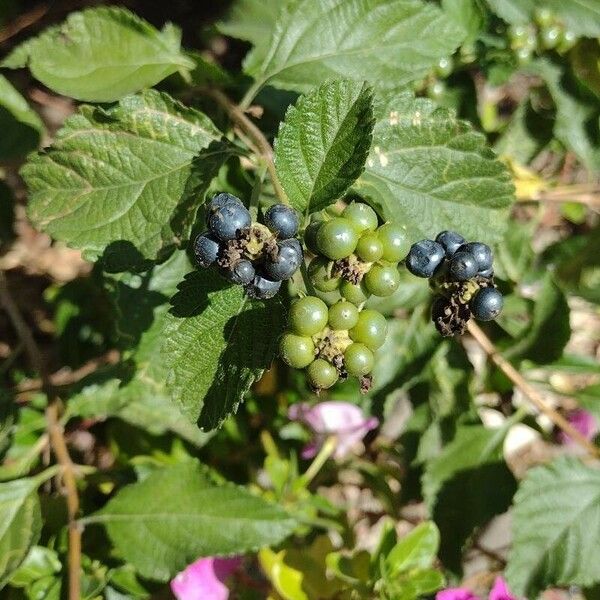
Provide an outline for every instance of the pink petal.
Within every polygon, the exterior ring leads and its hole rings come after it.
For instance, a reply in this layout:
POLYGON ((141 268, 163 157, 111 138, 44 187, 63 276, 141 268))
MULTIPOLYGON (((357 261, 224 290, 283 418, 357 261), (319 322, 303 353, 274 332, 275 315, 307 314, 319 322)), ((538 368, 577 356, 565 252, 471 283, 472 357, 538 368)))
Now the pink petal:
POLYGON ((171 581, 171 589, 177 600, 229 600, 229 590, 223 582, 241 565, 241 558, 221 558, 209 557, 200 559, 191 564, 171 581))
MULTIPOLYGON (((583 409, 577 409, 567 414, 567 419, 571 425, 585 437, 589 440, 591 440, 595 437, 599 430, 598 422, 594 415, 583 409)), ((573 444, 573 441, 570 436, 562 431, 559 431, 558 437, 561 444, 568 445, 573 444)))
POLYGON ((489 600, 517 600, 511 593, 505 580, 501 577, 497 577, 489 595, 489 600))
POLYGON ((448 588, 437 593, 436 596, 436 600, 479 600, 479 598, 470 590, 466 588, 457 587, 459 588, 448 588))
POLYGON ((378 418, 373 417, 366 420, 360 425, 351 430, 341 431, 337 434, 337 444, 334 456, 339 459, 347 455, 364 437, 369 431, 377 427, 379 423, 378 418))

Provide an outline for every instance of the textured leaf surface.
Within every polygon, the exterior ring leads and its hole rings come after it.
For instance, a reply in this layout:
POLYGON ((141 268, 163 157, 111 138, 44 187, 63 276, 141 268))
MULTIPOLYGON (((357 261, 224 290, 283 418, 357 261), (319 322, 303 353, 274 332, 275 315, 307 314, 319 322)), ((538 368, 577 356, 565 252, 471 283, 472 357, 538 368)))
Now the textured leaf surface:
POLYGON ((549 587, 575 584, 587 587, 600 581, 600 480, 600 471, 596 468, 586 466, 576 458, 562 457, 548 465, 532 469, 521 484, 515 498, 513 522, 513 543, 506 574, 511 589, 516 595, 534 598, 541 591, 549 587))
POLYGON ((172 300, 173 307, 167 316, 164 331, 163 359, 167 368, 167 384, 173 397, 190 420, 204 429, 212 429, 219 426, 230 413, 235 411, 252 384, 270 364, 274 356, 277 341, 284 324, 283 308, 277 298, 267 301, 253 301, 247 298, 242 287, 228 284, 213 269, 189 274, 172 300))
POLYGON ((91 520, 104 523, 113 542, 128 562, 132 563, 142 575, 151 579, 166 580, 201 556, 239 554, 256 550, 261 547, 276 544, 290 534, 296 522, 282 509, 248 493, 244 488, 232 485, 216 485, 209 480, 197 462, 187 462, 156 471, 141 482, 125 487, 91 520))
POLYGON ((0 126, 2 134, 0 138, 0 160, 6 160, 23 156, 38 146, 43 129, 43 125, 37 114, 29 106, 26 101, 4 76, 0 75, 0 126))
POLYGON ((355 184, 356 191, 378 208, 385 219, 397 221, 404 224, 415 239, 434 236, 440 231, 446 229, 456 230, 469 239, 492 242, 499 239, 505 227, 507 210, 514 198, 514 190, 508 170, 485 144, 485 138, 466 123, 455 118, 454 114, 445 109, 437 109, 431 101, 412 98, 410 94, 391 95, 376 107, 376 124, 373 136, 373 145, 365 171, 355 184))
POLYGON ((56 238, 85 251, 88 258, 98 257, 111 243, 134 248, 142 258, 153 259, 163 247, 173 244, 181 233, 182 214, 205 184, 212 176, 213 163, 222 155, 218 150, 201 152, 221 136, 210 120, 200 112, 177 103, 167 95, 152 90, 123 99, 118 105, 106 111, 84 106, 79 114, 68 119, 52 147, 32 158, 21 171, 30 191, 29 215, 35 224, 56 238))
POLYGON ((42 523, 39 502, 37 494, 37 482, 32 479, 22 479, 0 484, 0 588, 4 586, 10 576, 20 565, 28 554, 30 548, 36 543, 39 538, 42 523))
POLYGON ((293 206, 300 212, 319 210, 332 203, 348 189, 362 172, 370 148, 373 124, 372 93, 366 84, 344 80, 327 82, 313 92, 300 98, 295 106, 290 107, 282 124, 275 145, 275 164, 283 186, 293 206))
POLYGON ((512 24, 527 23, 531 21, 535 4, 535 0, 487 0, 487 3, 495 13, 507 22, 512 24))
POLYGON ((180 51, 180 34, 173 26, 167 25, 161 33, 148 23, 125 9, 101 7, 71 14, 62 25, 50 28, 37 37, 16 48, 3 62, 3 66, 14 68, 29 66, 34 77, 56 92, 84 101, 103 102, 113 101, 144 88, 152 86, 179 69, 192 69, 195 63, 180 51))
POLYGON ((304 92, 317 84, 333 78, 346 78, 369 82, 379 88, 398 88, 409 82, 422 78, 441 57, 452 54, 464 37, 464 31, 434 5, 416 0, 294 0, 281 9, 271 39, 271 44, 267 53, 260 48, 249 55, 245 66, 248 73, 255 77, 257 87, 268 82, 276 87, 304 92))

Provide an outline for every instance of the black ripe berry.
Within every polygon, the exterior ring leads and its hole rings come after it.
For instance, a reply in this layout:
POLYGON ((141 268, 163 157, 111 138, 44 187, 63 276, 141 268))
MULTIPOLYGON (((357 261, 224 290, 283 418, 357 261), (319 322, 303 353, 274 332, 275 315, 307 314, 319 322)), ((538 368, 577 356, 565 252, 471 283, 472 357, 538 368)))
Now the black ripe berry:
POLYGON ((437 235, 435 241, 442 245, 444 247, 447 258, 451 258, 461 245, 465 244, 466 240, 460 235, 452 231, 443 231, 437 235))
POLYGON ((281 281, 273 281, 266 279, 259 275, 256 275, 253 281, 245 287, 247 295, 252 298, 263 299, 268 299, 273 297, 279 290, 281 286, 281 281))
POLYGON ((452 279, 456 281, 466 281, 472 278, 477 274, 478 270, 477 262, 471 253, 463 251, 458 251, 451 257, 449 265, 449 273, 452 279))
POLYGON ((265 225, 280 239, 288 239, 293 237, 297 234, 299 227, 299 217, 297 212, 291 207, 281 204, 277 204, 272 206, 266 211, 264 221, 265 225))
POLYGON ((218 240, 209 232, 204 232, 196 237, 193 248, 196 261, 200 267, 206 268, 212 265, 218 258, 219 246, 218 240))
POLYGON ((278 243, 278 254, 274 259, 265 261, 264 270, 266 276, 273 281, 281 281, 290 278, 299 267, 303 259, 303 253, 299 242, 295 239, 289 239, 278 243))
POLYGON ((406 259, 406 265, 408 269, 413 275, 426 278, 432 276, 437 268, 445 257, 445 249, 441 244, 432 240, 423 240, 414 244, 411 248, 406 259))
POLYGON ((495 288, 491 287, 482 288, 475 294, 470 303, 470 310, 475 319, 482 321, 490 321, 496 318, 501 312, 503 305, 503 299, 502 294, 495 288))
POLYGON ((235 202, 229 202, 213 211, 208 217, 208 226, 212 233, 221 241, 234 240, 240 231, 250 226, 252 221, 249 211, 242 205, 235 202))
POLYGON ((231 281, 239 285, 246 285, 252 282, 256 274, 253 264, 249 260, 243 259, 237 262, 231 269, 225 272, 226 277, 231 281))
POLYGON ((492 252, 489 246, 480 242, 471 242, 461 246, 459 250, 472 254, 476 262, 478 272, 485 271, 492 268, 493 264, 493 257, 492 252))
POLYGON ((207 205, 207 215, 209 216, 213 213, 222 208, 226 205, 230 203, 237 204, 241 206, 243 202, 236 197, 228 193, 218 193, 207 205))

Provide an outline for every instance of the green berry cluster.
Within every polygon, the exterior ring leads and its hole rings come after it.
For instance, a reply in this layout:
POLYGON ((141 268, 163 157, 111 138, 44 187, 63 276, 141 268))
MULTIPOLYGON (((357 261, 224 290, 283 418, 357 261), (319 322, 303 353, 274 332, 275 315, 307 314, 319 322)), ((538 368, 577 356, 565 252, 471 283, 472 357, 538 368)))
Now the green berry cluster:
POLYGON ((376 212, 366 204, 352 201, 339 216, 332 217, 318 213, 305 231, 305 245, 315 256, 307 268, 312 283, 316 290, 323 293, 338 292, 333 295, 334 301, 341 298, 359 306, 371 296, 389 296, 397 290, 400 282, 398 263, 405 258, 410 247, 410 242, 404 228, 393 223, 386 223, 380 226, 376 212))
POLYGON ((280 356, 286 364, 297 369, 306 369, 308 380, 311 386, 317 393, 334 385, 338 380, 352 376, 359 377, 362 392, 369 391, 372 380, 371 373, 374 363, 374 352, 384 343, 387 331, 387 323, 385 317, 377 311, 367 309, 359 310, 355 304, 346 300, 341 300, 329 307, 320 298, 313 296, 306 296, 293 302, 290 309, 288 327, 280 339, 280 356))

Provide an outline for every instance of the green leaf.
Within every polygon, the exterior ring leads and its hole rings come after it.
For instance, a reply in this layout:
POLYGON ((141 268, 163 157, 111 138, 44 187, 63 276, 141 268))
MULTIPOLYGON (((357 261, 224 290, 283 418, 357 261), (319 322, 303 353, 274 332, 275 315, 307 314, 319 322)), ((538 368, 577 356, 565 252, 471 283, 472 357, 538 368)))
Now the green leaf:
POLYGON ((241 286, 228 284, 214 270, 190 273, 182 283, 172 301, 173 307, 167 316, 164 331, 163 359, 167 369, 167 384, 174 400, 190 420, 205 429, 217 428, 229 414, 235 411, 252 384, 270 364, 275 354, 276 343, 284 325, 283 308, 277 298, 267 301, 249 300, 241 286))
POLYGON ((191 461, 155 471, 143 481, 123 488, 103 509, 89 518, 89 522, 100 522, 104 524, 113 543, 126 560, 132 563, 144 577, 165 581, 200 556, 240 554, 278 543, 293 531, 295 522, 284 510, 253 495, 243 488, 229 484, 217 486, 209 480, 198 462, 191 461))
POLYGON ((467 123, 457 119, 453 113, 445 109, 437 109, 430 100, 416 99, 411 94, 391 95, 376 107, 376 124, 373 136, 373 145, 365 171, 355 185, 356 191, 374 205, 381 213, 384 219, 397 221, 405 225, 414 239, 431 238, 444 229, 457 230, 467 238, 491 242, 499 239, 505 227, 509 208, 514 198, 514 190, 508 170, 485 144, 485 138, 467 123))
POLYGON ((30 550, 27 556, 17 571, 15 571, 10 580, 11 586, 20 587, 25 587, 44 577, 51 576, 61 571, 61 563, 57 554, 54 550, 41 546, 33 546, 30 550))
POLYGON ((487 0, 487 3, 493 12, 499 16, 508 23, 513 24, 518 24, 529 23, 532 18, 533 11, 535 4, 535 0, 487 0))
POLYGON ((21 157, 38 147, 43 129, 43 125, 38 115, 34 112, 21 95, 4 76, 0 75, 0 126, 2 133, 0 137, 0 160, 7 160, 21 157))
POLYGON ((417 0, 294 0, 284 6, 279 14, 273 31, 269 33, 272 42, 267 52, 260 48, 249 53, 245 65, 246 71, 256 79, 254 89, 258 89, 267 83, 280 88, 304 92, 327 80, 340 77, 362 81, 366 80, 379 88, 399 88, 426 75, 441 57, 451 55, 463 39, 463 31, 436 6, 417 0))
POLYGON ((464 43, 470 44, 474 42, 484 27, 485 23, 485 18, 482 9, 477 0, 442 0, 441 4, 444 11, 463 29, 465 36, 464 43))
POLYGON ((148 23, 125 9, 110 7, 99 7, 71 14, 63 24, 50 28, 40 35, 19 46, 3 61, 2 66, 12 68, 29 67, 34 77, 56 92, 80 100, 96 102, 111 102, 144 88, 153 86, 169 75, 181 69, 194 69, 194 62, 182 53, 180 47, 180 33, 174 26, 167 24, 161 33, 148 23))
POLYGON ((600 483, 600 470, 585 465, 574 457, 561 457, 550 464, 530 470, 516 493, 513 515, 513 543, 506 572, 509 585, 515 595, 533 598, 548 587, 575 585, 587 587, 600 581, 600 483))
POLYGON ((596 37, 600 36, 600 3, 596 0, 570 0, 566 2, 563 0, 537 0, 537 4, 543 6, 550 8, 557 15, 564 25, 578 36, 583 37, 596 37))
POLYGON ((230 10, 225 19, 216 24, 218 29, 223 34, 250 42, 255 46, 267 44, 273 32, 277 16, 280 11, 280 2, 266 2, 262 0, 236 0, 230 10))
POLYGON ((435 559, 438 551, 440 540, 439 530, 433 522, 424 522, 417 526, 409 533, 398 541, 386 558, 386 562, 388 566, 388 575, 392 577, 402 572, 417 569, 426 569, 431 566, 435 559))
POLYGON ((600 43, 596 40, 581 40, 568 55, 574 72, 578 79, 579 83, 587 87, 591 92, 600 98, 600 43))
POLYGON ((38 481, 31 479, 21 479, 0 484, 0 588, 2 588, 25 559, 30 549, 39 539, 42 524, 40 508, 37 492, 38 481))
POLYGON ((289 108, 285 118, 281 125, 275 145, 275 163, 282 185, 293 207, 302 212, 312 212, 322 209, 344 194, 362 172, 370 148, 373 125, 372 94, 370 88, 364 83, 342 80, 327 82, 308 95, 300 97, 296 105, 289 108))
POLYGON ((578 405, 592 413, 600 424, 600 383, 590 385, 577 392, 576 395, 578 405))
POLYGON ((21 171, 30 191, 29 214, 34 223, 56 238, 84 251, 87 258, 95 258, 108 248, 117 247, 119 255, 130 249, 137 258, 155 259, 161 250, 175 243, 178 237, 188 233, 191 210, 201 199, 205 189, 225 156, 222 146, 216 145, 203 152, 220 134, 204 114, 182 105, 163 93, 148 91, 124 99, 116 106, 106 110, 84 106, 77 115, 68 119, 52 148, 31 158, 21 171))

